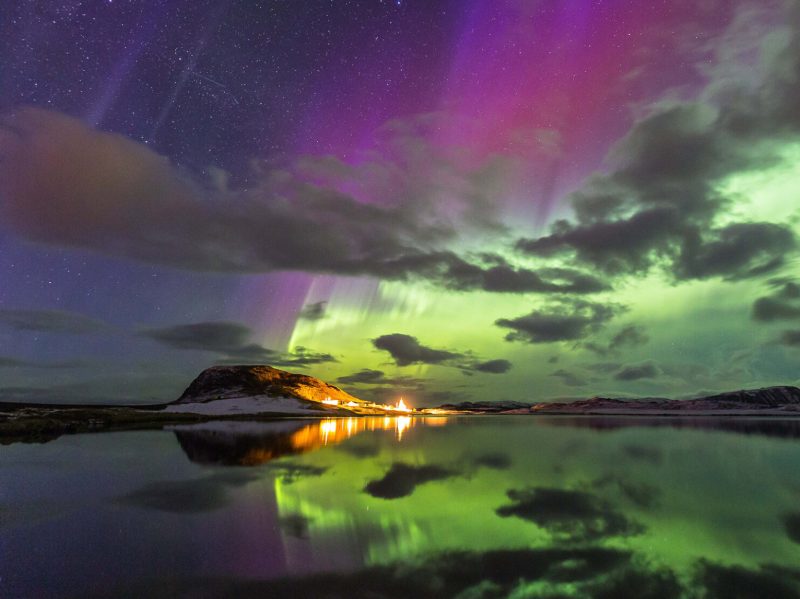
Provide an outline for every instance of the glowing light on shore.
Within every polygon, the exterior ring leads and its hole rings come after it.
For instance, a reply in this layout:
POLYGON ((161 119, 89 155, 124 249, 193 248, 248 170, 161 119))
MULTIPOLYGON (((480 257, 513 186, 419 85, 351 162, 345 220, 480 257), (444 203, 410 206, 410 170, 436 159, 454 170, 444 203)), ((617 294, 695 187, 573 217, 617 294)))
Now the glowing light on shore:
POLYGON ((412 423, 412 418, 408 416, 398 416, 396 419, 396 426, 397 440, 400 441, 402 440, 403 434, 407 429, 411 427, 412 423))
POLYGON ((337 420, 327 420, 320 423, 320 432, 322 437, 322 441, 323 445, 327 445, 330 437, 332 437, 337 440, 337 420))
POLYGON ((339 404, 338 400, 331 399, 330 397, 325 398, 327 399, 322 400, 322 403, 325 404, 329 405, 333 405, 335 406, 339 404))

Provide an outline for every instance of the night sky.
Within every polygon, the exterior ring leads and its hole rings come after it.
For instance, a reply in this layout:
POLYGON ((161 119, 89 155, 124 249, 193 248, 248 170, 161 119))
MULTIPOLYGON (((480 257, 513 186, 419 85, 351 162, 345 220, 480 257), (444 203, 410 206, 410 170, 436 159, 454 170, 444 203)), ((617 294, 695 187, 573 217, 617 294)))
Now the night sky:
POLYGON ((366 399, 393 401, 401 395, 416 407, 457 400, 534 400, 607 394, 680 397, 735 388, 798 383, 800 351, 800 5, 797 1, 467 0, 284 0, 7 0, 0 10, 0 400, 85 402, 173 400, 199 371, 212 364, 261 363, 318 376, 366 399))

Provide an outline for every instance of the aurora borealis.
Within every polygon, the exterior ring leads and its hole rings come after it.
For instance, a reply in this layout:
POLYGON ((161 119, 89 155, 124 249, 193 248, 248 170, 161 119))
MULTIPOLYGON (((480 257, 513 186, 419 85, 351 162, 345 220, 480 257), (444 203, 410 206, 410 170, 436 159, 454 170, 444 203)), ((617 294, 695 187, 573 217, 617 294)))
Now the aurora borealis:
POLYGON ((368 400, 406 398, 417 407, 456 400, 537 400, 605 394, 679 397, 734 388, 797 383, 800 352, 800 201, 800 6, 795 0, 634 2, 617 0, 320 1, 55 1, 2 3, 0 14, 0 400, 85 402, 173 400, 200 370, 213 363, 265 363, 318 376, 368 400))

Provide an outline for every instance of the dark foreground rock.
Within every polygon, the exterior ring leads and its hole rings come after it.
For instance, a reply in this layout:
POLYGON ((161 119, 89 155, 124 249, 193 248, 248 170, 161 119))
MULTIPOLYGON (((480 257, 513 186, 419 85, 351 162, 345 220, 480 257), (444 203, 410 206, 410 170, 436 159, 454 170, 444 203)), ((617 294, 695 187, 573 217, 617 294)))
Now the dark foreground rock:
POLYGON ((159 428, 167 425, 184 424, 203 421, 202 417, 192 414, 166 413, 148 408, 109 406, 58 406, 30 404, 0 404, 0 446, 17 442, 36 443, 44 443, 55 439, 65 434, 159 428))

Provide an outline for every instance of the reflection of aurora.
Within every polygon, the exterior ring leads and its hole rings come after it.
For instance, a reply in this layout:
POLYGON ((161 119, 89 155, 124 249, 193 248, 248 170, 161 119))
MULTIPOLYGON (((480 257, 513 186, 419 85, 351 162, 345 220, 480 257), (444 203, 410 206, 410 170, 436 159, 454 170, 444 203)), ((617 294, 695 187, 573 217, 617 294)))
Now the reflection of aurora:
POLYGON ((402 441, 404 433, 416 425, 439 426, 446 424, 447 418, 437 417, 386 416, 376 417, 333 418, 310 422, 306 421, 290 420, 258 423, 254 422, 223 422, 175 427, 174 431, 178 441, 190 460, 197 463, 250 466, 264 464, 281 457, 309 452, 328 445, 334 445, 366 431, 393 431, 397 440, 402 441))
POLYGON ((793 544, 783 530, 782 514, 790 513, 795 500, 789 483, 798 484, 796 475, 778 485, 763 464, 790 463, 798 448, 781 440, 666 428, 656 430, 634 427, 603 435, 585 427, 553 426, 555 418, 530 419, 500 418, 452 419, 444 434, 421 430, 399 443, 366 435, 355 442, 360 447, 373 442, 367 460, 345 443, 340 450, 316 452, 297 461, 307 467, 328 467, 325 475, 288 481, 276 476, 271 484, 280 518, 301 518, 307 526, 302 539, 284 529, 281 537, 288 570, 303 573, 310 562, 320 571, 406 562, 412 555, 422 560, 454 550, 489 551, 507 547, 540 550, 583 543, 603 551, 628 550, 649 564, 667 565, 687 582, 701 557, 754 569, 761 563, 788 564, 793 544), (457 472, 453 477, 420 485, 409 495, 390 500, 374 497, 364 491, 366 483, 384 478, 397 463, 420 466, 436 466, 457 472), (485 455, 508 455, 508 466, 499 468, 484 467, 485 455), (740 471, 753 472, 753 482, 743 483, 740 471), (750 544, 729 542, 730 538, 750 540, 750 544), (741 520, 748 517, 751 527, 742 529, 741 520), (770 487, 769 502, 763 494, 770 487))
POLYGON ((100 571, 114 575, 93 584, 121 584, 103 596, 162 596, 165 588, 176 595, 297 597, 322 596, 451 597, 468 588, 499 588, 496 594, 465 593, 461 596, 509 596, 522 584, 516 596, 697 597, 738 597, 737 587, 775 590, 759 597, 800 596, 800 570, 796 569, 800 527, 798 508, 800 444, 789 438, 669 427, 629 426, 598 430, 564 417, 449 417, 446 427, 432 428, 444 420, 340 419, 336 421, 285 420, 262 423, 224 422, 177 430, 180 448, 173 433, 143 432, 80 436, 39 446, 17 444, 0 453, 11 526, 11 541, 48 538, 33 558, 28 551, 11 551, 1 565, 4 583, 15 575, 28 590, 8 596, 33 596, 46 575, 59 582, 81 577, 71 595, 86 596, 100 571), (52 482, 60 477, 70 485, 67 507, 80 503, 81 511, 66 510, 56 518, 41 517, 53 505, 52 482), (98 489, 79 484, 89 476, 104 485, 99 496, 118 499, 98 511, 98 489), (376 480, 384 488, 402 473, 401 492, 375 492, 376 480), (271 461, 247 469, 237 465, 269 457, 271 461), (109 538, 108 525, 121 531, 109 538), (53 566, 42 571, 42 559, 53 566))

